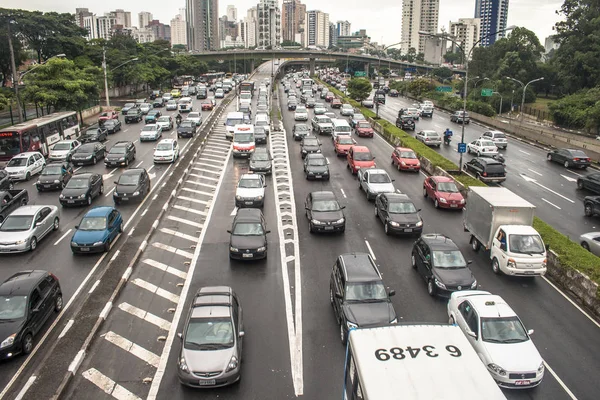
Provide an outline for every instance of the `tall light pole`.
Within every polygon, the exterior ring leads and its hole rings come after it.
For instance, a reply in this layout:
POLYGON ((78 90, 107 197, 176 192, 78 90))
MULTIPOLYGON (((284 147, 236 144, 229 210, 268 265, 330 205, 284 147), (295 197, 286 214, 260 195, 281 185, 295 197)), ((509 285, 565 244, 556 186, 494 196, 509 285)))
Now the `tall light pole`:
MULTIPOLYGON (((110 108, 110 103, 108 87, 107 73, 106 52, 105 48, 103 48, 103 59, 102 66, 104 74, 104 86, 105 92, 106 106, 110 108)), ((110 70, 113 71, 131 62, 137 61, 138 59, 139 58, 135 57, 123 63, 112 69, 110 70)))
POLYGON ((493 91, 492 94, 496 94, 500 96, 501 99, 500 102, 499 108, 498 115, 500 115, 502 114, 502 110, 503 98, 501 94, 502 93, 496 92, 498 91, 493 91))
MULTIPOLYGON (((419 35, 434 37, 441 37, 452 42, 454 44, 459 48, 463 55, 463 61, 465 65, 465 80, 463 96, 463 120, 461 132, 461 143, 464 143, 465 128, 464 117, 466 114, 466 110, 468 90, 468 70, 469 60, 472 52, 477 46, 481 42, 489 37, 514 29, 517 27, 513 25, 489 34, 476 41, 468 52, 455 40, 446 35, 438 35, 423 31, 418 31, 419 35)), ((460 155, 459 166, 459 170, 462 171, 463 165, 463 154, 461 151, 460 155)))
POLYGON ((532 80, 525 84, 517 79, 513 78, 507 76, 506 78, 515 82, 519 83, 522 87, 523 89, 521 106, 520 111, 521 115, 520 116, 520 121, 521 125, 523 123, 524 115, 524 106, 526 91, 527 87, 532 83, 539 81, 544 80, 544 77, 539 78, 532 80))

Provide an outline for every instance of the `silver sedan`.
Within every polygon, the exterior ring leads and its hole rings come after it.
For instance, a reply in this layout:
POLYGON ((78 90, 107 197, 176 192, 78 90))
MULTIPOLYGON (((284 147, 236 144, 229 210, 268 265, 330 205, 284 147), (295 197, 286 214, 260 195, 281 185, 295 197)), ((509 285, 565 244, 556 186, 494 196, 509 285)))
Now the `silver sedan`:
POLYGON ((582 234, 580 237, 580 243, 582 247, 600 258, 600 232, 589 232, 591 233, 582 234))
POLYGON ((39 241, 52 231, 59 230, 59 224, 58 207, 49 205, 30 205, 20 207, 14 211, 5 219, 0 227, 0 253, 13 253, 31 251, 35 250, 39 241))

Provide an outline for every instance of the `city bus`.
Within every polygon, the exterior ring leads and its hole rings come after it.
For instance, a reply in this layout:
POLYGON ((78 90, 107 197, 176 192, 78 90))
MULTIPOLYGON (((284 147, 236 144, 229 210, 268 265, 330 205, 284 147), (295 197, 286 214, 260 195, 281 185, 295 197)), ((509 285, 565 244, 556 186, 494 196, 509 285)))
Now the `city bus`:
POLYGON ((51 146, 60 140, 74 138, 78 137, 80 132, 80 125, 75 111, 68 111, 64 112, 58 112, 34 119, 12 126, 0 129, 0 166, 5 166, 8 161, 14 156, 20 153, 30 151, 39 151, 46 157, 51 146))
POLYGON ((459 327, 455 325, 441 324, 396 324, 385 326, 350 329, 347 343, 343 395, 343 400, 420 399, 433 399, 458 400, 475 399, 498 400, 506 398, 459 327))
POLYGON ((302 85, 301 86, 302 90, 306 89, 311 90, 314 82, 311 78, 302 78, 301 81, 302 85))

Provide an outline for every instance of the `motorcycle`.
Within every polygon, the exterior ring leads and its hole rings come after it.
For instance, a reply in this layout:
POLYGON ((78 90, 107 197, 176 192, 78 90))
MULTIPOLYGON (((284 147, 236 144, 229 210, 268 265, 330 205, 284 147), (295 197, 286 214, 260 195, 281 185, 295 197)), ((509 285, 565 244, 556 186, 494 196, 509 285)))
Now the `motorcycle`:
POLYGON ((449 135, 445 135, 444 138, 444 144, 446 145, 450 145, 451 140, 451 136, 449 135))
POLYGON ((505 159, 501 154, 497 154, 497 155, 492 156, 492 158, 502 163, 503 164, 505 164, 505 159))

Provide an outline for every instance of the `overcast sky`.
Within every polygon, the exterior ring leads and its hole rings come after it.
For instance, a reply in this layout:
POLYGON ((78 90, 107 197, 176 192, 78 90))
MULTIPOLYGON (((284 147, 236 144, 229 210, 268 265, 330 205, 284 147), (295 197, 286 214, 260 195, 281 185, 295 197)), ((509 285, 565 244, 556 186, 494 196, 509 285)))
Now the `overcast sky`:
MULTIPOLYGON (((374 42, 389 44, 399 42, 401 35, 401 0, 373 0, 369 2, 364 0, 304 0, 308 10, 318 9, 329 14, 330 21, 347 20, 351 23, 352 30, 365 29, 374 42)), ((103 0, 101 6, 94 0, 0 0, 0 8, 20 8, 32 10, 67 12, 74 13, 76 7, 86 7, 98 15, 119 8, 132 12, 132 24, 137 25, 137 14, 141 11, 150 11, 154 17, 164 23, 169 24, 172 17, 178 13, 178 9, 185 6, 185 0, 160 1, 156 0, 103 0)), ((546 37, 553 34, 552 27, 560 18, 555 11, 561 7, 563 0, 510 0, 509 7, 508 25, 522 26, 535 32, 543 45, 546 37)), ((440 9, 439 26, 448 29, 449 21, 454 21, 462 17, 473 18, 475 0, 440 0, 440 9)), ((228 4, 235 5, 238 9, 238 19, 244 18, 248 8, 257 4, 258 0, 219 0, 219 15, 224 15, 228 4)))

